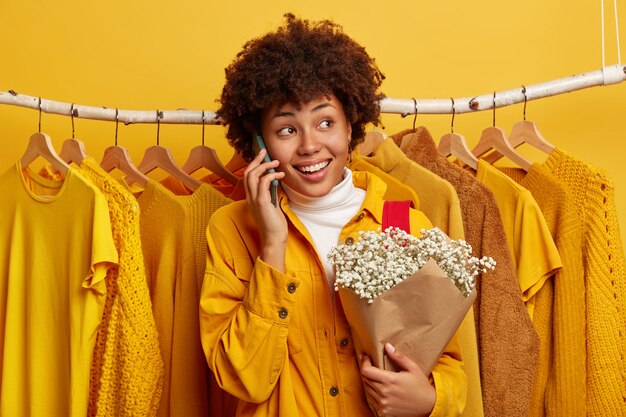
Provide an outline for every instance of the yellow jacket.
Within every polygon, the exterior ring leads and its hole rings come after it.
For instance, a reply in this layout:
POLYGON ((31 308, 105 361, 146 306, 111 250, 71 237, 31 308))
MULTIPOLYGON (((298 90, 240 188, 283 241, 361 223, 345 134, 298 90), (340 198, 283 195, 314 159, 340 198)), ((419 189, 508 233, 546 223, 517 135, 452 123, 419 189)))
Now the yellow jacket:
MULTIPOLYGON (((260 247, 258 229, 248 211, 245 201, 233 203, 220 209, 212 216, 207 233, 208 245, 207 268, 200 301, 200 322, 202 342, 208 363, 221 387, 241 399, 238 409, 238 416, 348 416, 363 417, 372 415, 367 405, 348 324, 341 308, 338 295, 330 293, 322 264, 306 229, 291 210, 286 196, 280 195, 280 206, 288 219, 289 227, 285 273, 281 273, 258 258, 260 247)), ((457 416, 463 410, 466 398, 467 384, 458 343, 455 335, 431 373, 438 394, 432 416, 457 416)), ((361 211, 342 229, 340 240, 358 237, 359 230, 376 230, 381 224, 383 200, 386 184, 373 175, 363 172, 353 172, 354 186, 368 190, 361 211)), ((416 231, 431 224, 420 211, 411 210, 411 230, 416 231)))

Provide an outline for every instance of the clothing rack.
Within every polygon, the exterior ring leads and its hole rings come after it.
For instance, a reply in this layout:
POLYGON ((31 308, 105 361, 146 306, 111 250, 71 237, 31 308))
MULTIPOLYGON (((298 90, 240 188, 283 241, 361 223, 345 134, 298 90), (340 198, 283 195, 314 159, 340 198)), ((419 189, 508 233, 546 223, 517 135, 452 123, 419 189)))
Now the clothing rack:
MULTIPOLYGON (((601 69, 541 83, 498 92, 471 97, 440 99, 406 99, 384 98, 380 104, 382 113, 399 114, 405 116, 409 114, 454 114, 473 112, 508 106, 522 102, 538 99, 596 86, 616 84, 626 81, 626 67, 619 64, 606 66, 601 69)), ((24 95, 9 89, 8 93, 0 90, 0 104, 5 104, 35 109, 45 113, 63 115, 96 120, 117 121, 127 124, 144 123, 188 124, 221 124, 215 112, 209 111, 180 109, 174 110, 125 110, 59 102, 32 96, 24 95)))

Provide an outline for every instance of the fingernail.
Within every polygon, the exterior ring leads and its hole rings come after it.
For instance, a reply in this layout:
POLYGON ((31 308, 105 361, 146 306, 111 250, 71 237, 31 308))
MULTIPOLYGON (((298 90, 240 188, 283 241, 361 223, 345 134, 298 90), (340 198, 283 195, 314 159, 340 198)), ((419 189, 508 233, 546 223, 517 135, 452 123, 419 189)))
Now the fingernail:
POLYGON ((393 353, 394 351, 395 353, 395 348, 391 343, 387 342, 385 346, 388 351, 393 353))

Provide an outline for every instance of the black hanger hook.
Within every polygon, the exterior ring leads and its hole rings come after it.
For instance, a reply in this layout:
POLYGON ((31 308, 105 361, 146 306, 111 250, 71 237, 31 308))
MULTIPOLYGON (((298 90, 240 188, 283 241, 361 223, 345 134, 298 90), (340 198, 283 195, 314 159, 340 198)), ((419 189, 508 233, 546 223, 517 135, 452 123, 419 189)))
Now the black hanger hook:
POLYGON ((455 103, 454 98, 451 97, 452 107, 452 112, 451 129, 451 133, 454 133, 454 128, 455 110, 455 103))
POLYGON ((156 111, 157 127, 157 131, 156 142, 157 146, 159 146, 160 134, 160 113, 158 109, 156 111))
POLYGON ((522 86, 522 92, 524 96, 524 100, 523 115, 523 119, 525 122, 526 118, 526 111, 527 99, 526 88, 523 84, 522 86))
POLYGON ((119 112, 117 108, 115 110, 115 119, 116 123, 115 132, 115 146, 118 146, 118 131, 119 121, 118 116, 119 112))
POLYGON ((39 118, 38 116, 38 132, 41 133, 41 128, 42 114, 41 97, 39 97, 38 100, 39 118))
POLYGON ((70 114, 71 118, 72 132, 72 139, 76 138, 75 137, 75 133, 74 116, 74 103, 71 103, 70 114))
POLYGON ((202 146, 206 145, 205 144, 205 112, 206 111, 202 110, 202 146))

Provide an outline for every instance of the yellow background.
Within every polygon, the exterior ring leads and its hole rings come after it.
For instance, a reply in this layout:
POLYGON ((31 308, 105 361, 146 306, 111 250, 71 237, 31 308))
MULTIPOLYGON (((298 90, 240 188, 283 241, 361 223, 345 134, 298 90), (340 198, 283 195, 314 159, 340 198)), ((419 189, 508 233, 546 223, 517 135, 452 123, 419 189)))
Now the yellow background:
MULTIPOLYGON (((223 79, 224 70, 246 40, 274 28, 282 22, 282 14, 288 11, 310 19, 331 18, 342 25, 347 33, 364 45, 386 75, 382 92, 393 98, 438 98, 475 96, 556 79, 601 68, 600 1, 466 1, 430 2, 422 1, 320 0, 309 2, 291 0, 257 1, 119 1, 91 2, 74 0, 34 1, 0 0, 0 89, 63 102, 134 110, 179 108, 215 110, 223 79)), ((527 118, 536 122, 546 140, 606 170, 614 181, 622 236, 626 236, 626 177, 623 158, 626 150, 626 84, 593 88, 528 102, 527 118)), ((31 134, 37 130, 37 110, 0 105, 0 173, 4 171, 22 155, 31 134)), ((104 148, 114 143, 115 123, 76 118, 76 137, 84 141, 88 153, 100 160, 104 148)), ((201 143, 201 126, 161 125, 160 144, 171 149, 182 166, 191 148, 201 143)), ((144 149, 156 142, 156 125, 119 125, 119 144, 128 148, 134 163, 140 162, 144 149)), ((454 128, 474 146, 483 128, 492 125, 491 111, 457 115, 454 128)), ((50 135, 57 150, 71 134, 70 117, 43 114, 42 130, 50 135)), ((612 1, 606 1, 606 29, 607 65, 617 63, 612 1)), ((419 115, 416 123, 427 126, 436 139, 449 131, 450 115, 419 115)), ((232 153, 223 137, 223 126, 206 127, 207 144, 214 147, 225 162, 232 153)), ((522 116, 522 104, 498 109, 495 122, 507 132, 522 116)), ((384 116, 385 131, 391 133, 412 126, 412 117, 384 116)), ((622 32, 626 32, 626 3, 619 1, 622 32)), ((538 161, 544 156, 529 149, 519 150, 538 161)))

